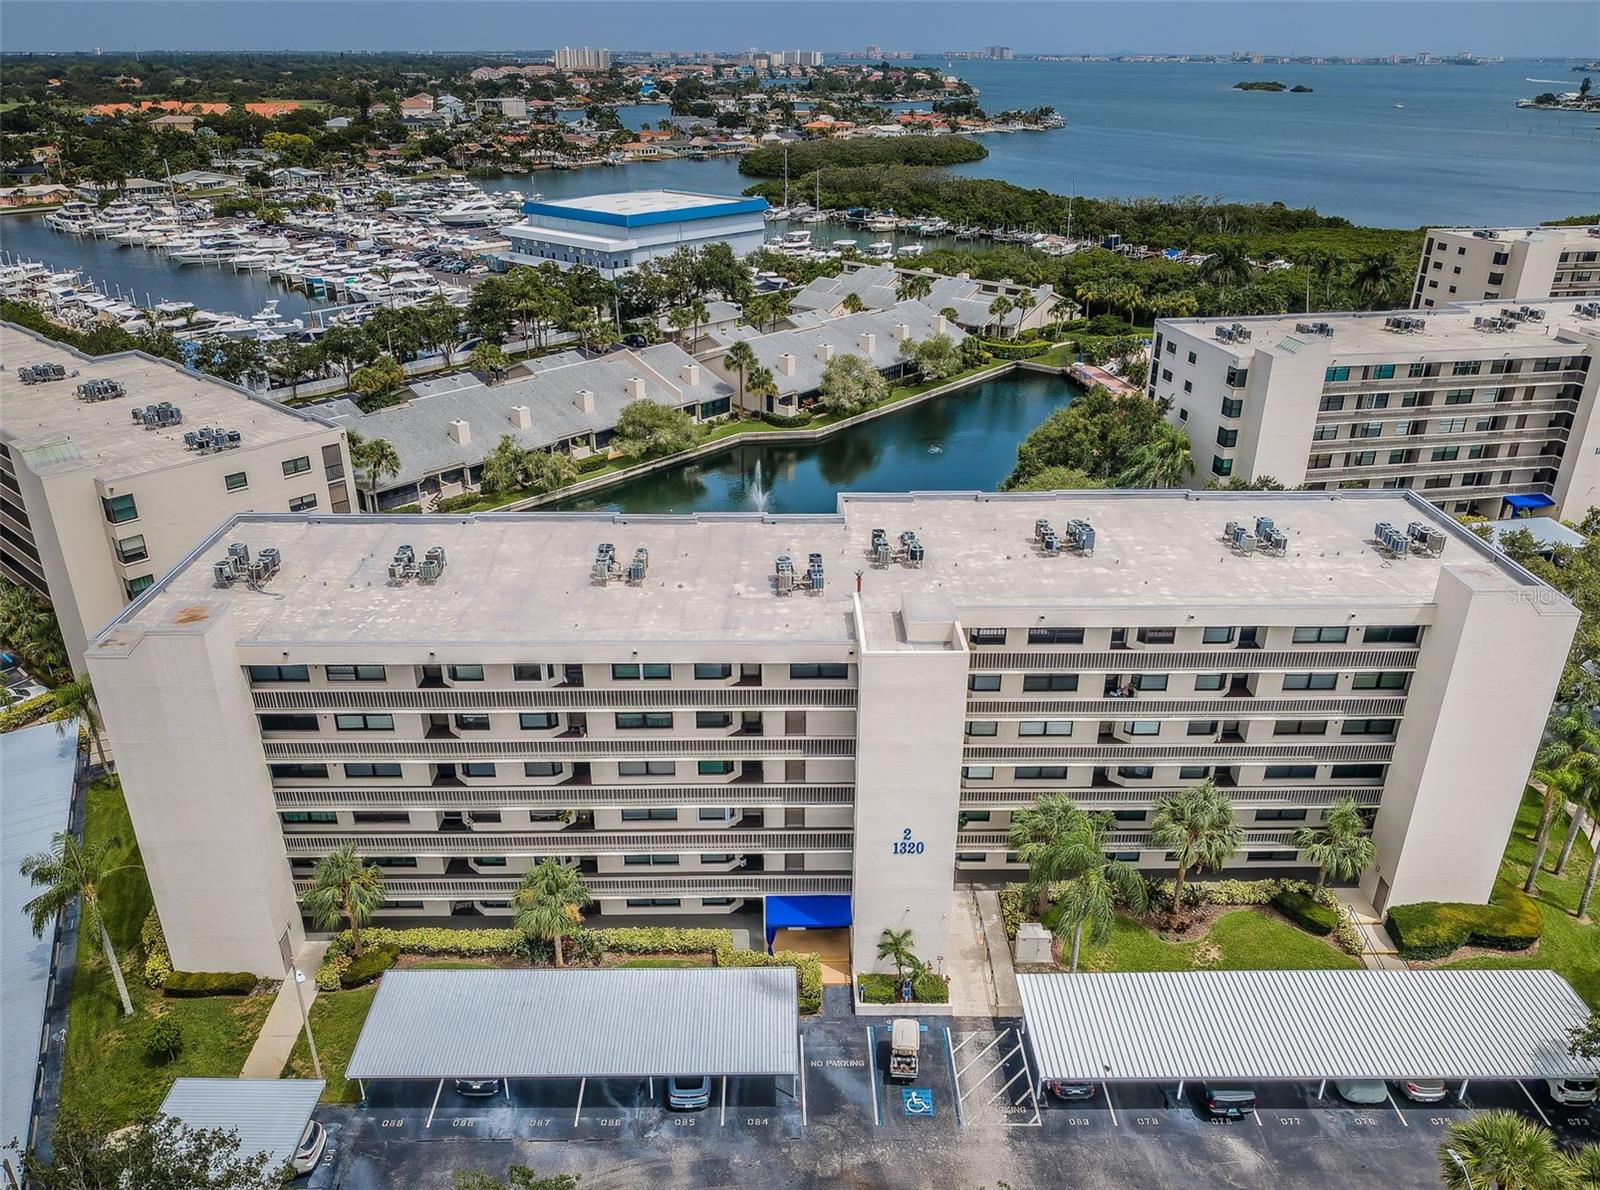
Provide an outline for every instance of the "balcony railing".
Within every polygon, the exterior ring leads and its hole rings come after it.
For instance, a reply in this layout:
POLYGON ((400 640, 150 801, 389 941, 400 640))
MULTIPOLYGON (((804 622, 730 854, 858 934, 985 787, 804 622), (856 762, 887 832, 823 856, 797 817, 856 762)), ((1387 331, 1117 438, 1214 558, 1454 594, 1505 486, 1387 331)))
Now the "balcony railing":
MULTIPOLYGON (((1349 796, 1359 806, 1369 807, 1379 805, 1383 791, 1382 786, 1369 783, 1358 787, 1335 782, 1325 786, 1298 786, 1280 789, 1267 786, 1236 787, 1230 791, 1230 797, 1236 806, 1243 808, 1300 807, 1323 807, 1349 796)), ((1161 795, 1176 791, 1193 782, 1180 783, 1152 781, 1118 789, 1086 788, 1055 783, 1048 786, 1049 791, 1063 791, 1084 808, 1117 808, 1136 809, 1151 807, 1161 795)), ((961 791, 960 806, 962 810, 988 810, 1018 808, 1030 805, 1046 790, 1014 788, 989 789, 967 786, 961 791)))
POLYGON ((382 738, 387 732, 310 734, 299 738, 269 738, 262 742, 268 760, 352 759, 429 760, 459 762, 532 759, 567 760, 653 758, 691 761, 698 758, 737 757, 752 759, 796 757, 850 758, 855 755, 855 740, 848 738, 785 737, 742 738, 709 735, 703 738, 640 739, 611 737, 571 739, 506 738, 483 733, 469 739, 382 738))
MULTIPOLYGON (((1405 710, 1406 697, 1333 697, 1308 695, 1302 699, 1288 695, 1250 699, 1248 703, 1224 702, 1226 691, 1216 691, 1209 697, 1162 698, 1146 694, 1136 702, 1137 719, 1195 719, 1218 718, 1264 719, 1287 713, 1300 717, 1319 713, 1343 717, 1400 717, 1405 710)), ((1071 694, 1048 696, 1031 694, 1017 699, 990 698, 968 701, 967 714, 974 718, 1048 716, 1087 719, 1111 716, 1128 717, 1128 699, 1090 699, 1071 694)))
POLYGON ((1182 744, 1158 742, 1117 744, 1043 745, 1006 744, 965 747, 963 757, 966 762, 1027 763, 1050 760, 1084 763, 1101 763, 1123 760, 1138 763, 1224 763, 1257 761, 1287 763, 1387 762, 1391 757, 1394 744, 1317 744, 1293 737, 1281 737, 1273 744, 1227 744, 1208 742, 1182 744))
POLYGON ((1117 673, 1139 671, 1175 672, 1180 671, 1211 672, 1246 668, 1251 671, 1326 669, 1415 669, 1418 648, 1329 649, 1315 646, 1284 650, 1248 650, 1236 665, 1228 661, 1238 650, 1220 649, 1208 651, 1180 650, 1173 646, 1151 645, 1113 651, 974 651, 969 658, 969 669, 1037 672, 1056 670, 1117 673))
POLYGON ((792 853, 812 851, 850 851, 854 843, 852 830, 813 830, 778 828, 765 830, 693 830, 664 825, 659 830, 646 825, 644 829, 585 832, 550 831, 534 833, 481 832, 420 834, 413 831, 345 831, 289 832, 283 838, 289 856, 320 856, 352 843, 358 854, 372 856, 582 855, 635 854, 646 852, 681 852, 792 853))
MULTIPOLYGON (((593 897, 676 896, 756 896, 798 894, 850 894, 853 884, 848 872, 814 873, 781 872, 728 875, 712 872, 701 875, 662 876, 658 874, 629 875, 615 874, 587 876, 584 883, 593 897)), ((436 876, 387 876, 384 893, 392 899, 416 898, 504 899, 519 888, 518 877, 465 878, 440 875, 436 876)), ((296 880, 297 897, 304 894, 310 887, 309 879, 296 880)))
POLYGON ((830 785, 771 783, 729 783, 725 785, 630 785, 468 786, 459 784, 440 795, 427 786, 292 788, 275 788, 274 798, 277 809, 402 807, 415 809, 486 808, 522 807, 531 809, 622 808, 641 806, 753 805, 814 806, 854 804, 854 787, 847 784, 830 785))
POLYGON ((275 686, 252 689, 256 708, 262 710, 333 710, 518 711, 527 710, 592 711, 635 708, 780 709, 848 709, 856 706, 856 690, 843 687, 742 687, 719 685, 707 688, 653 688, 647 689, 530 687, 526 689, 398 688, 375 683, 361 689, 301 686, 295 689, 275 686))

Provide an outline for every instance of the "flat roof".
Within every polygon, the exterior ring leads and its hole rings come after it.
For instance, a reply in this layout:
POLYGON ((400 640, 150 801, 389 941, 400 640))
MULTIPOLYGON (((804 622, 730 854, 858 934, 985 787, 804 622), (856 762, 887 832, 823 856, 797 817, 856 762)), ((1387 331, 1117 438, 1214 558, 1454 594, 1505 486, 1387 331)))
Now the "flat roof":
POLYGON ((109 480, 182 464, 198 457, 183 444, 183 432, 207 425, 241 432, 243 449, 293 439, 333 424, 320 417, 284 406, 171 361, 136 352, 91 357, 15 324, 0 322, 0 359, 5 363, 0 385, 6 412, 0 434, 15 452, 40 451, 27 459, 29 468, 43 475, 91 467, 97 476, 109 480), (168 400, 182 409, 183 424, 150 431, 132 422, 131 410, 168 400), (101 378, 119 380, 127 390, 126 397, 94 402, 80 400, 75 393, 79 382, 101 378), (69 373, 66 379, 25 386, 16 376, 16 368, 44 362, 57 362, 69 373))
MULTIPOLYGON (((228 605, 244 643, 549 643, 716 642, 849 643, 854 640, 854 574, 863 570, 861 601, 871 646, 892 647, 906 598, 930 597, 964 610, 1046 607, 1092 610, 1103 607, 1424 607, 1433 602, 1442 567, 1466 568, 1509 591, 1540 584, 1528 573, 1415 494, 1358 490, 1323 493, 1239 493, 1123 490, 1030 494, 934 493, 841 495, 834 515, 515 513, 471 516, 246 514, 229 521, 115 620, 99 640, 105 649, 129 648, 142 628, 204 619, 207 609, 228 605), (215 588, 211 565, 231 541, 281 550, 283 565, 263 595, 242 586, 215 588), (1434 523, 1448 538, 1441 556, 1385 560, 1371 539, 1376 521, 1434 523), (1290 539, 1286 557, 1238 557, 1221 540, 1226 521, 1271 515, 1290 539), (1094 556, 1044 557, 1033 546, 1034 522, 1090 520, 1099 538, 1094 556), (435 584, 389 587, 386 567, 402 545, 446 547, 448 568, 435 584), (916 531, 928 554, 921 569, 870 567, 867 551, 874 527, 916 531), (626 561, 639 546, 649 550, 649 575, 641 587, 591 584, 595 548, 604 541, 626 561), (822 554, 827 585, 821 593, 780 598, 772 592, 776 557, 788 553, 801 567, 811 552, 822 554)), ((1549 611, 1577 613, 1552 591, 1549 611)))
POLYGON ((237 1130, 240 1142, 238 1153, 242 1157, 264 1152, 269 1156, 269 1169, 291 1160, 326 1084, 322 1079, 241 1079, 182 1077, 175 1081, 160 1109, 162 1115, 176 1118, 192 1129, 237 1130))
POLYGON ((0 735, 0 883, 0 1023, 0 1139, 29 1141, 37 1070, 47 1006, 46 998, 50 980, 53 928, 49 927, 36 939, 22 907, 40 892, 18 869, 26 856, 50 849, 52 836, 68 828, 77 756, 77 726, 74 720, 62 724, 46 723, 0 735))
POLYGON ((1568 1055, 1569 1029, 1587 1022, 1589 1008, 1566 981, 1552 970, 1301 971, 1027 974, 1017 978, 1039 1079, 1110 1081, 1241 1080, 1594 1077, 1594 1066, 1568 1055))
POLYGON ((1587 539, 1580 533, 1570 528, 1556 518, 1543 516, 1530 516, 1490 522, 1487 529, 1497 545, 1508 534, 1519 531, 1527 531, 1541 546, 1550 547, 1560 545, 1575 548, 1581 547, 1587 539))
POLYGON ((792 1075, 798 1073, 798 1025, 795 972, 788 968, 615 968, 559 970, 392 971, 384 975, 346 1069, 347 1078, 379 1079, 644 1077, 671 1075, 792 1075))
POLYGON ((768 205, 764 199, 660 189, 653 189, 524 202, 524 214, 631 227, 764 211, 768 205))
MULTIPOLYGON (((1560 298, 1536 300, 1495 300, 1442 305, 1434 309, 1160 320, 1160 324, 1211 340, 1217 327, 1239 324, 1251 330, 1251 339, 1240 342, 1214 341, 1216 345, 1246 360, 1258 349, 1285 346, 1325 341, 1296 329, 1300 323, 1326 322, 1335 329, 1328 343, 1331 357, 1378 356, 1388 359, 1404 359, 1442 350, 1464 355, 1480 354, 1482 358, 1498 358, 1513 349, 1555 356, 1579 354, 1594 350, 1582 335, 1600 335, 1600 319, 1579 317, 1574 308, 1594 302, 1589 298, 1560 298), (1501 309, 1525 307, 1544 311, 1543 321, 1516 322, 1509 330, 1490 332, 1475 327, 1473 319, 1500 315, 1501 309), (1396 317, 1421 319, 1421 329, 1403 333, 1386 328, 1384 320, 1396 317)), ((1486 382, 1483 377, 1463 377, 1463 384, 1486 382)), ((1405 378, 1397 374, 1393 387, 1405 388, 1405 378)))
POLYGON ((1590 243, 1600 249, 1600 238, 1593 233, 1598 225, 1590 224, 1545 226, 1487 227, 1450 227, 1429 229, 1428 235, 1451 235, 1473 237, 1479 232, 1489 233, 1475 238, 1502 243, 1522 239, 1542 240, 1554 238, 1566 243, 1590 243))

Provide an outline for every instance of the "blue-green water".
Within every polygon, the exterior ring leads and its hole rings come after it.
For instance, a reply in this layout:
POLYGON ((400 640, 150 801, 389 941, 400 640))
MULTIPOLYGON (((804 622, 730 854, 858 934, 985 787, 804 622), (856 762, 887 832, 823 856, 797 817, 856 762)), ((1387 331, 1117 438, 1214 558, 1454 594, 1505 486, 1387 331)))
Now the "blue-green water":
POLYGON ((748 444, 547 507, 559 511, 607 510, 634 513, 677 513, 755 511, 810 513, 834 511, 838 493, 846 491, 994 490, 1014 466, 1017 443, 1052 412, 1070 402, 1076 390, 1063 378, 1039 373, 1015 372, 955 393, 925 401, 812 443, 748 444))

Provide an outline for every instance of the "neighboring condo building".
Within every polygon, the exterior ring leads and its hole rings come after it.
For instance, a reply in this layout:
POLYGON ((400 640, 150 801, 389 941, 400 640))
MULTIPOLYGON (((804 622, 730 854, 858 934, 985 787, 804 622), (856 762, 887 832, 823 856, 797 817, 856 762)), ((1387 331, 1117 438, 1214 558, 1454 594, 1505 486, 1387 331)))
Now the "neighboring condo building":
POLYGON ((611 55, 609 49, 585 47, 563 47, 555 51, 553 63, 556 70, 566 72, 601 72, 611 69, 611 55))
POLYGON ((749 913, 766 897, 831 897, 853 924, 854 965, 871 970, 882 928, 913 928, 921 954, 948 954, 953 883, 1020 878, 1007 835, 1014 811, 1053 791, 1118 818, 1109 846, 1151 874, 1173 869, 1147 837, 1156 796, 1210 778, 1234 797, 1246 837, 1227 869, 1238 876, 1312 872, 1290 836, 1348 795, 1371 816, 1379 860, 1362 885, 1375 904, 1487 898, 1578 616, 1571 604, 1413 493, 1227 494, 1172 491, 842 496, 838 515, 359 517, 244 516, 224 525, 103 633, 88 659, 173 960, 180 969, 281 971, 278 937, 302 933, 296 898, 320 856, 348 842, 384 870, 388 898, 379 919, 505 920, 520 874, 552 855, 582 872, 601 919, 749 913), (1266 516, 1284 536, 1281 556, 1230 549, 1224 527, 1266 516), (231 577, 230 543, 282 562, 254 584, 231 577), (1379 521, 1428 541, 1428 553, 1384 554, 1373 538, 1379 521), (1089 548, 1049 548, 1039 521, 1089 548))
POLYGON ((651 190, 524 202, 525 221, 502 229, 512 247, 501 256, 507 263, 533 265, 553 261, 566 270, 578 264, 593 268, 609 279, 682 247, 701 248, 713 243, 726 243, 738 257, 763 246, 767 202, 761 199, 661 190, 651 190))
POLYGON ((1523 302, 1551 298, 1600 296, 1600 224, 1537 227, 1432 229, 1428 232, 1415 281, 1412 308, 1427 309, 1463 301, 1494 300, 1523 302))
POLYGON ((349 457, 343 429, 320 417, 294 410, 174 363, 135 352, 91 358, 12 324, 0 323, 0 357, 4 362, 4 419, 0 429, 0 575, 51 598, 70 660, 77 669, 89 638, 227 517, 249 511, 346 512, 352 507, 349 457), (19 374, 40 364, 59 371, 62 377, 24 384, 19 374), (221 431, 199 446, 193 435, 221 431))
POLYGON ((1562 516, 1575 519, 1600 502, 1600 433, 1594 409, 1600 378, 1600 303, 1570 300, 1529 303, 1464 303, 1424 312, 1327 314, 1157 321, 1147 392, 1155 400, 1169 402, 1168 419, 1187 430, 1200 479, 1272 479, 1290 487, 1412 489, 1451 512, 1497 518, 1550 505, 1562 516))

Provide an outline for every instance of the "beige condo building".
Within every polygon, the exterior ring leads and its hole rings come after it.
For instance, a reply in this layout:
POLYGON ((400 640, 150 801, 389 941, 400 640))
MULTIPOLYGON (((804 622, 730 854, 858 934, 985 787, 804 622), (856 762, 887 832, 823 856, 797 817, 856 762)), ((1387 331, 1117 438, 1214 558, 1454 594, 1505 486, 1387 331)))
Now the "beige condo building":
POLYGON ((1600 224, 1509 228, 1471 228, 1431 229, 1427 234, 1414 284, 1412 308, 1428 309, 1463 301, 1491 300, 1521 302, 1552 298, 1600 296, 1600 224))

